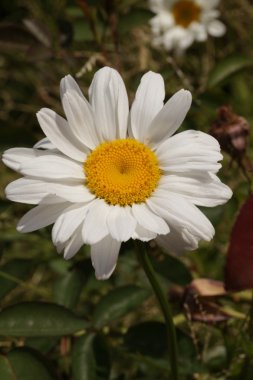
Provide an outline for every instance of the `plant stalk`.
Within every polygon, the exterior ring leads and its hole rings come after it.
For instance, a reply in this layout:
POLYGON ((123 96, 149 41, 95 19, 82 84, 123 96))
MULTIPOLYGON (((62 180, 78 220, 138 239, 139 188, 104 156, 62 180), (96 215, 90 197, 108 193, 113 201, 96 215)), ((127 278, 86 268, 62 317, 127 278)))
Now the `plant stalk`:
POLYGON ((164 317, 167 332, 169 353, 170 360, 171 374, 171 380, 178 380, 178 363, 177 342, 176 333, 173 321, 171 309, 166 297, 160 285, 152 265, 145 244, 140 241, 136 241, 136 249, 139 261, 144 270, 149 281, 155 294, 160 307, 164 317))

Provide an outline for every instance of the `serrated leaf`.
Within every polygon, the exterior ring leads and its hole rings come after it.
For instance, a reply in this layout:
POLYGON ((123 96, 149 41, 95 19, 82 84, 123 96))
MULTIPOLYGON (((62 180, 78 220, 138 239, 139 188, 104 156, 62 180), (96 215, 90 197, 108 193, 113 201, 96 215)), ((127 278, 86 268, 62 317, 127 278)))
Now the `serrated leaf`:
POLYGON ((76 340, 73 347, 72 356, 72 364, 73 374, 74 380, 106 380, 109 378, 110 366, 110 362, 109 353, 106 345, 105 344, 104 339, 100 336, 93 333, 81 337, 76 340))
POLYGON ((221 82, 240 70, 253 65, 253 59, 250 57, 238 55, 234 55, 227 57, 218 63, 210 73, 208 81, 208 88, 212 88, 221 83, 221 82))
POLYGON ((95 309, 93 319, 96 326, 102 326, 116 319, 125 315, 130 312, 141 304, 150 294, 148 290, 132 285, 128 286, 123 286, 111 291, 103 297, 97 305, 95 309))
POLYGON ((9 307, 1 311, 0 316, 0 335, 9 336, 43 337, 44 336, 59 336, 71 334, 84 329, 87 327, 87 322, 77 316, 68 309, 62 306, 51 303, 33 302, 26 302, 24 303, 20 303, 9 307))
POLYGON ((21 348, 17 348, 13 350, 8 353, 8 360, 12 370, 15 376, 14 379, 17 380, 54 380, 45 363, 42 356, 34 350, 27 348, 23 347, 21 348))
POLYGON ((253 236, 252 232, 253 220, 253 197, 252 194, 242 206, 233 228, 232 231, 227 257, 225 272, 225 285, 228 290, 236 291, 253 288, 253 236))
POLYGON ((168 280, 172 282, 182 286, 186 285, 192 281, 192 276, 190 272, 183 262, 179 259, 175 257, 170 255, 166 255, 161 261, 159 261, 152 259, 153 264, 155 271, 164 277, 168 280))
POLYGON ((13 280, 4 277, 4 274, 12 276, 18 279, 18 280, 22 280, 26 278, 30 272, 34 264, 31 260, 20 259, 16 259, 6 263, 5 265, 1 266, 0 265, 0 299, 2 298, 12 290, 19 285, 18 284, 18 283, 13 280), (3 275, 1 275, 2 271, 3 275))

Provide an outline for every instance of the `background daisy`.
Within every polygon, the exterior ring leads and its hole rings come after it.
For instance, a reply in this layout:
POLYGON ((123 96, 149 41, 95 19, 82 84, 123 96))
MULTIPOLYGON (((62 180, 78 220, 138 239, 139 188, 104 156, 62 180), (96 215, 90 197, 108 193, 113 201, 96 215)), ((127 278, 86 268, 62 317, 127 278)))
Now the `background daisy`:
POLYGON ((217 19, 219 17, 220 13, 217 7, 219 4, 219 0, 150 0, 150 6, 152 11, 156 14, 150 21, 153 35, 153 44, 156 46, 162 46, 167 50, 173 50, 173 49, 179 53, 182 52, 190 46, 195 41, 201 42, 206 40, 208 36, 219 37, 223 36, 226 30, 225 25, 217 19))

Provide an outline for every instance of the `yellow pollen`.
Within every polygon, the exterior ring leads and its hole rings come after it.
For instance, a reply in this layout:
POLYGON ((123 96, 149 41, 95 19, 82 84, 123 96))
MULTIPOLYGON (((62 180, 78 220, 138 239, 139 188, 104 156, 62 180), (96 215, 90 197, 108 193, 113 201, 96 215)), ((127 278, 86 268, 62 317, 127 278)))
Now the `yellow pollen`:
POLYGON ((200 7, 193 1, 191 0, 182 0, 175 3, 172 8, 172 11, 176 24, 186 28, 193 22, 199 20, 201 11, 200 7))
POLYGON ((120 139, 100 144, 88 157, 84 164, 84 170, 86 177, 86 185, 89 189, 96 197, 104 199, 108 204, 124 206, 143 202, 149 197, 156 187, 161 176, 161 172, 158 166, 158 161, 154 153, 145 145, 133 139, 120 139))

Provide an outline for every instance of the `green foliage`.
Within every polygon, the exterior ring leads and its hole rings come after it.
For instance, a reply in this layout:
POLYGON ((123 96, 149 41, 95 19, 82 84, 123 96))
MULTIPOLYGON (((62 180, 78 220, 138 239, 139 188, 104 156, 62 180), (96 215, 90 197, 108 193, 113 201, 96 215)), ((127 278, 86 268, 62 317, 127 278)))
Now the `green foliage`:
POLYGON ((7 377, 2 377, 6 380, 31 380, 35 378, 38 380, 53 380, 54 378, 48 369, 44 358, 39 353, 34 350, 27 348, 24 347, 11 350, 6 357, 1 356, 0 363, 0 374, 7 377))
POLYGON ((186 266, 177 258, 169 255, 165 255, 161 261, 154 260, 153 263, 155 270, 161 275, 168 280, 176 284, 181 285, 186 285, 191 282, 192 278, 192 276, 190 272, 186 266))
POLYGON ((34 264, 31 260, 21 259, 15 259, 8 262, 4 265, 0 266, 0 298, 2 298, 12 290, 18 285, 19 281, 24 280, 29 274, 34 266, 34 264))
POLYGON ((247 56, 243 56, 235 54, 235 55, 230 56, 225 58, 218 63, 209 74, 208 85, 209 89, 210 88, 217 86, 226 79, 229 79, 231 75, 232 75, 243 69, 248 67, 253 66, 253 60, 251 57, 247 56))
POLYGON ((3 310, 0 314, 0 335, 15 336, 37 337, 46 336, 56 336, 72 334, 86 328, 88 324, 81 318, 79 318, 69 310, 61 306, 55 304, 49 303, 29 302, 31 303, 22 303, 11 306, 3 310))
POLYGON ((99 301, 94 311, 93 320, 96 326, 102 326, 116 319, 121 317, 134 310, 148 297, 149 293, 146 289, 142 289, 138 287, 133 285, 128 285, 130 286, 119 287, 115 289, 110 292, 99 301))
POLYGON ((78 338, 75 343, 73 348, 72 357, 72 362, 73 376, 74 380, 104 380, 109 379, 110 371, 110 358, 108 350, 106 343, 102 337, 93 333, 92 333, 85 336, 78 338))

